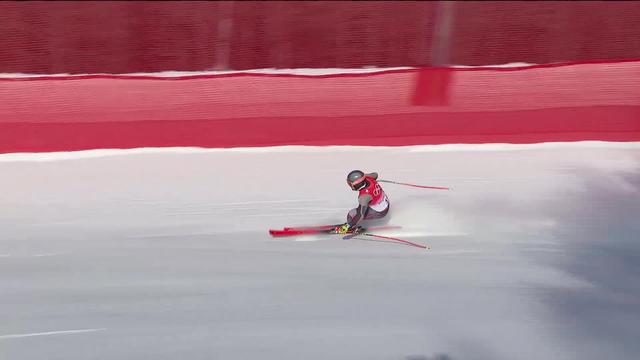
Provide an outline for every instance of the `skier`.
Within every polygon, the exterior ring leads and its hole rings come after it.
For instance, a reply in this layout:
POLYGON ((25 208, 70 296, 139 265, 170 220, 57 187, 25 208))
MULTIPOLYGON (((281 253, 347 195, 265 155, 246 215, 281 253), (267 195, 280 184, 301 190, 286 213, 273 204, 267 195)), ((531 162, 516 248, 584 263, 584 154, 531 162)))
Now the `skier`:
POLYGON ((356 233, 363 230, 360 225, 363 220, 371 220, 384 218, 387 214, 390 206, 389 201, 385 193, 377 181, 378 174, 374 172, 367 174, 359 170, 352 170, 347 177, 347 182, 353 191, 359 191, 358 200, 359 206, 349 211, 346 223, 336 229, 336 233, 345 234, 351 230, 356 233))

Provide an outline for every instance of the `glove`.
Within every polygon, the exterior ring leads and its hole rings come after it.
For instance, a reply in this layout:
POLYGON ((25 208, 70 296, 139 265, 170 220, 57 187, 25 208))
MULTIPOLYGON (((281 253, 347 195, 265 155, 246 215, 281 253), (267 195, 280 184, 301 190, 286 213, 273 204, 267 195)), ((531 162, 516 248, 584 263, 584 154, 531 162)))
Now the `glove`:
POLYGON ((350 226, 348 223, 346 223, 341 226, 340 226, 335 229, 336 233, 341 234, 347 234, 349 231, 351 227, 350 226))

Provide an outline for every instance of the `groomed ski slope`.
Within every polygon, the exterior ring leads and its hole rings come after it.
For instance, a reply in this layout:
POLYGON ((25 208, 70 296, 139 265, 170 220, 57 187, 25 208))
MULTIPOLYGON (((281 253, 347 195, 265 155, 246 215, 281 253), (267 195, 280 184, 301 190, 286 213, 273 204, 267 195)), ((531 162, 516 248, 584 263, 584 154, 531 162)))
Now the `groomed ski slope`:
POLYGON ((637 279, 640 261, 640 143, 577 142, 524 145, 489 144, 404 147, 290 147, 212 150, 196 148, 105 150, 72 153, 0 154, 0 359, 399 359, 403 360, 632 359, 639 356, 640 289, 637 279), (386 233, 432 246, 429 251, 394 243, 314 236, 297 239, 270 239, 267 228, 340 222, 357 201, 343 179, 352 168, 379 172, 382 179, 451 187, 453 191, 423 190, 385 184, 392 206, 389 224, 403 227, 386 233))

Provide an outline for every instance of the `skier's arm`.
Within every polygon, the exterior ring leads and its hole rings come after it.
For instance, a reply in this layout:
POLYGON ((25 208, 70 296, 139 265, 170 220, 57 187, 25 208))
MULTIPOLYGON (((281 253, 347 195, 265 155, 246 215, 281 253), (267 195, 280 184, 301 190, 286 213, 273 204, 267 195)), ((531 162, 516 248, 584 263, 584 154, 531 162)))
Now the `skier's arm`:
POLYGON ((366 216, 369 210, 369 206, 368 205, 373 198, 369 195, 363 195, 358 198, 359 204, 356 214, 349 223, 349 226, 352 228, 357 226, 366 216))
POLYGON ((377 180, 378 176, 378 173, 376 172, 371 172, 373 173, 365 174, 365 176, 370 177, 376 180, 377 180))

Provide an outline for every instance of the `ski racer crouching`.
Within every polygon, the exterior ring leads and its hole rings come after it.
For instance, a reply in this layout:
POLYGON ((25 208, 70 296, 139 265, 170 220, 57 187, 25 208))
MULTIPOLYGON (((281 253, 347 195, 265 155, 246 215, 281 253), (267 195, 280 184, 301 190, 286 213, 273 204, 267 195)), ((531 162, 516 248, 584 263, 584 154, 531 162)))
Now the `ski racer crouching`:
POLYGON ((364 230, 360 225, 362 221, 367 220, 382 219, 387 215, 390 206, 389 201, 385 193, 377 181, 378 174, 374 172, 367 174, 359 170, 352 170, 347 177, 347 182, 353 191, 359 191, 358 200, 359 206, 349 211, 346 223, 336 229, 336 233, 345 234, 351 232, 357 233, 364 230))

